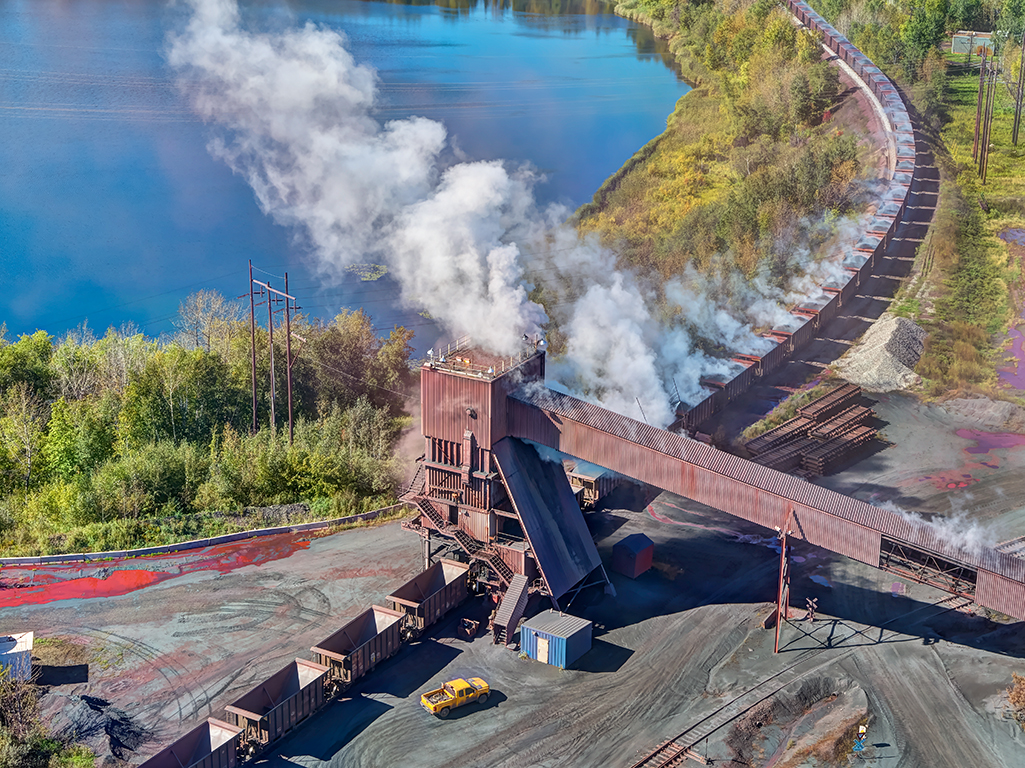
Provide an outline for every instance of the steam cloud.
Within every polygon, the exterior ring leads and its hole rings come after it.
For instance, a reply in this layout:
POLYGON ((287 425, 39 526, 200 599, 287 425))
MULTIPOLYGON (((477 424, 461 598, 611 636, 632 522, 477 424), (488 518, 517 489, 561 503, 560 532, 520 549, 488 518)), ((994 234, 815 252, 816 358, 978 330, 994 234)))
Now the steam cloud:
POLYGON ((952 516, 935 516, 927 519, 920 514, 903 509, 890 500, 877 506, 895 513, 905 520, 916 525, 924 525, 942 542, 976 555, 986 549, 992 549, 998 541, 991 531, 976 521, 970 519, 968 511, 954 507, 952 516))
POLYGON ((221 129, 209 146, 211 153, 249 182, 263 211, 307 240, 323 271, 340 277, 349 265, 370 260, 386 265, 401 287, 403 303, 425 309, 454 335, 470 334, 477 343, 501 355, 515 352, 524 333, 533 333, 549 319, 543 308, 527 298, 532 274, 545 276, 546 304, 567 336, 567 353, 548 370, 566 389, 661 427, 673 419, 670 392, 693 405, 707 394, 698 383, 703 375, 735 376, 740 365, 705 353, 694 344, 694 331, 729 350, 762 354, 774 344, 754 334, 750 328, 795 321, 780 303, 822 291, 816 286, 840 266, 819 262, 804 280, 786 292, 772 289, 764 276, 749 283, 727 272, 718 284, 693 272, 666 287, 669 306, 657 313, 654 293, 631 273, 616 268, 615 255, 562 224, 569 212, 556 206, 541 211, 532 194, 537 178, 529 169, 510 169, 501 162, 466 162, 446 166, 447 133, 439 122, 416 117, 379 124, 371 114, 377 98, 375 71, 354 61, 340 32, 312 24, 271 34, 245 30, 235 0, 185 0, 193 12, 183 33, 169 37, 169 60, 188 84, 195 112, 221 129))

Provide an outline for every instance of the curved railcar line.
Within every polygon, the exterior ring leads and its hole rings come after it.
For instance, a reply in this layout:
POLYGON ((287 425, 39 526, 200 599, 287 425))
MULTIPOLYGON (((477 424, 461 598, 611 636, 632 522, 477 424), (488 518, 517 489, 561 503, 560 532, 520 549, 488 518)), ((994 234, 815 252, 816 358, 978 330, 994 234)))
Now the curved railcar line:
POLYGON ((692 431, 724 408, 728 403, 747 392, 757 379, 781 368, 853 299, 863 281, 871 276, 899 229, 908 222, 907 211, 910 199, 912 178, 917 167, 914 132, 906 107, 892 81, 859 50, 808 5, 800 0, 784 0, 786 9, 808 28, 821 34, 825 45, 865 83, 878 103, 887 124, 884 128, 892 136, 895 146, 895 168, 888 189, 884 192, 877 212, 858 241, 844 257, 843 266, 851 275, 849 282, 795 331, 769 352, 688 411, 676 424, 692 431))

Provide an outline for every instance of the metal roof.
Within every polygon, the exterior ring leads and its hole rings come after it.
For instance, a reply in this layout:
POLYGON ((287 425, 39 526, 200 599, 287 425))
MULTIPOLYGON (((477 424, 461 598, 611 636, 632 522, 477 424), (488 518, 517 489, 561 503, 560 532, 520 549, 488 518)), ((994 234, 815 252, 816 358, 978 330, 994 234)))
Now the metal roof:
POLYGON ((536 560, 553 598, 558 599, 600 565, 601 561, 574 494, 561 464, 542 460, 535 448, 515 438, 503 438, 493 448, 499 469, 536 560))
POLYGON ((638 554, 648 548, 654 546, 652 540, 643 533, 634 533, 623 538, 614 545, 614 549, 621 546, 634 554, 638 554))
POLYGON ((522 629, 530 629, 558 637, 566 638, 586 627, 591 627, 592 621, 562 613, 549 609, 526 621, 522 625, 522 629))
POLYGON ((897 540, 940 555, 959 564, 978 569, 983 569, 1019 582, 1025 582, 1025 561, 990 548, 967 549, 945 537, 929 524, 807 482, 796 477, 745 460, 704 444, 612 412, 601 407, 558 392, 535 386, 515 391, 510 398, 555 415, 562 420, 575 421, 624 441, 645 447, 681 461, 712 472, 724 478, 842 519, 897 540))

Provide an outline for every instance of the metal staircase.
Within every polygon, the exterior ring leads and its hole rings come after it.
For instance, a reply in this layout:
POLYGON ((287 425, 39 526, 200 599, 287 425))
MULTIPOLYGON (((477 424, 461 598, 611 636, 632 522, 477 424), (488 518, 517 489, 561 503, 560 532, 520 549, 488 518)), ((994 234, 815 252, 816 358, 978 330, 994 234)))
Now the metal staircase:
POLYGON ((521 574, 514 574, 511 579, 509 586, 495 615, 493 626, 494 642, 508 645, 525 610, 529 595, 527 578, 521 574))
POLYGON ((496 574, 503 584, 509 585, 514 575, 512 571, 496 552, 475 539, 464 531, 450 525, 429 500, 419 496, 415 502, 418 509, 435 527, 440 532, 453 537, 460 546, 472 560, 478 560, 489 566, 496 574))
POLYGON ((504 584, 509 585, 514 576, 513 572, 497 553, 472 537, 463 530, 456 529, 451 532, 453 536, 467 554, 473 559, 483 562, 490 567, 504 584))
POLYGON ((399 494, 400 500, 412 500, 419 496, 423 493, 425 482, 425 467, 422 461, 418 460, 417 467, 413 477, 405 488, 399 494))
POLYGON ((441 514, 430 501, 421 497, 416 499, 416 505, 423 515, 427 517, 435 526, 440 531, 444 530, 449 526, 441 514))
POLYGON ((511 585, 512 581, 515 577, 511 569, 496 552, 486 547, 473 556, 490 566, 504 584, 511 585))

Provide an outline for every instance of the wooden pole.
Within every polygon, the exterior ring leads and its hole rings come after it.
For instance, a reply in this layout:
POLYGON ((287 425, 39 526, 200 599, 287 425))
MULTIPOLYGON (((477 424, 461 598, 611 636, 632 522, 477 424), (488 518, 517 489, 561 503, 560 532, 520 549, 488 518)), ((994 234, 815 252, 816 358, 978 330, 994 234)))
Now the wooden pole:
POLYGON ((290 317, 291 311, 291 301, 287 298, 288 292, 288 274, 286 271, 284 275, 286 297, 285 302, 286 332, 286 351, 287 387, 288 423, 289 445, 292 445, 294 437, 293 408, 292 385, 292 358, 290 341, 291 337, 290 317))
POLYGON ((274 320, 273 317, 273 297, 270 282, 267 282, 269 337, 270 377, 270 422, 272 435, 276 425, 275 402, 275 371, 274 358, 273 335, 274 320))
POLYGON ((255 299, 253 289, 253 269, 251 259, 249 261, 249 283, 250 305, 251 337, 251 367, 252 389, 252 422, 251 430, 254 435, 258 429, 257 418, 257 392, 256 369, 255 330, 255 299))
POLYGON ((1012 134, 1012 142, 1014 146, 1017 146, 1023 106, 1023 101, 1025 101, 1025 28, 1022 32, 1021 49, 1021 55, 1019 69, 1018 85, 1012 134))
POLYGON ((788 527, 790 523, 789 513, 779 536, 781 546, 776 620, 774 652, 779 654, 781 625, 783 621, 789 619, 789 585, 790 581, 788 553, 788 527))
POLYGON ((982 119, 985 84, 986 60, 986 52, 984 48, 980 70, 980 74, 979 87, 977 99, 977 113, 975 125, 973 148, 973 160, 978 161, 978 156, 981 120, 982 119))

